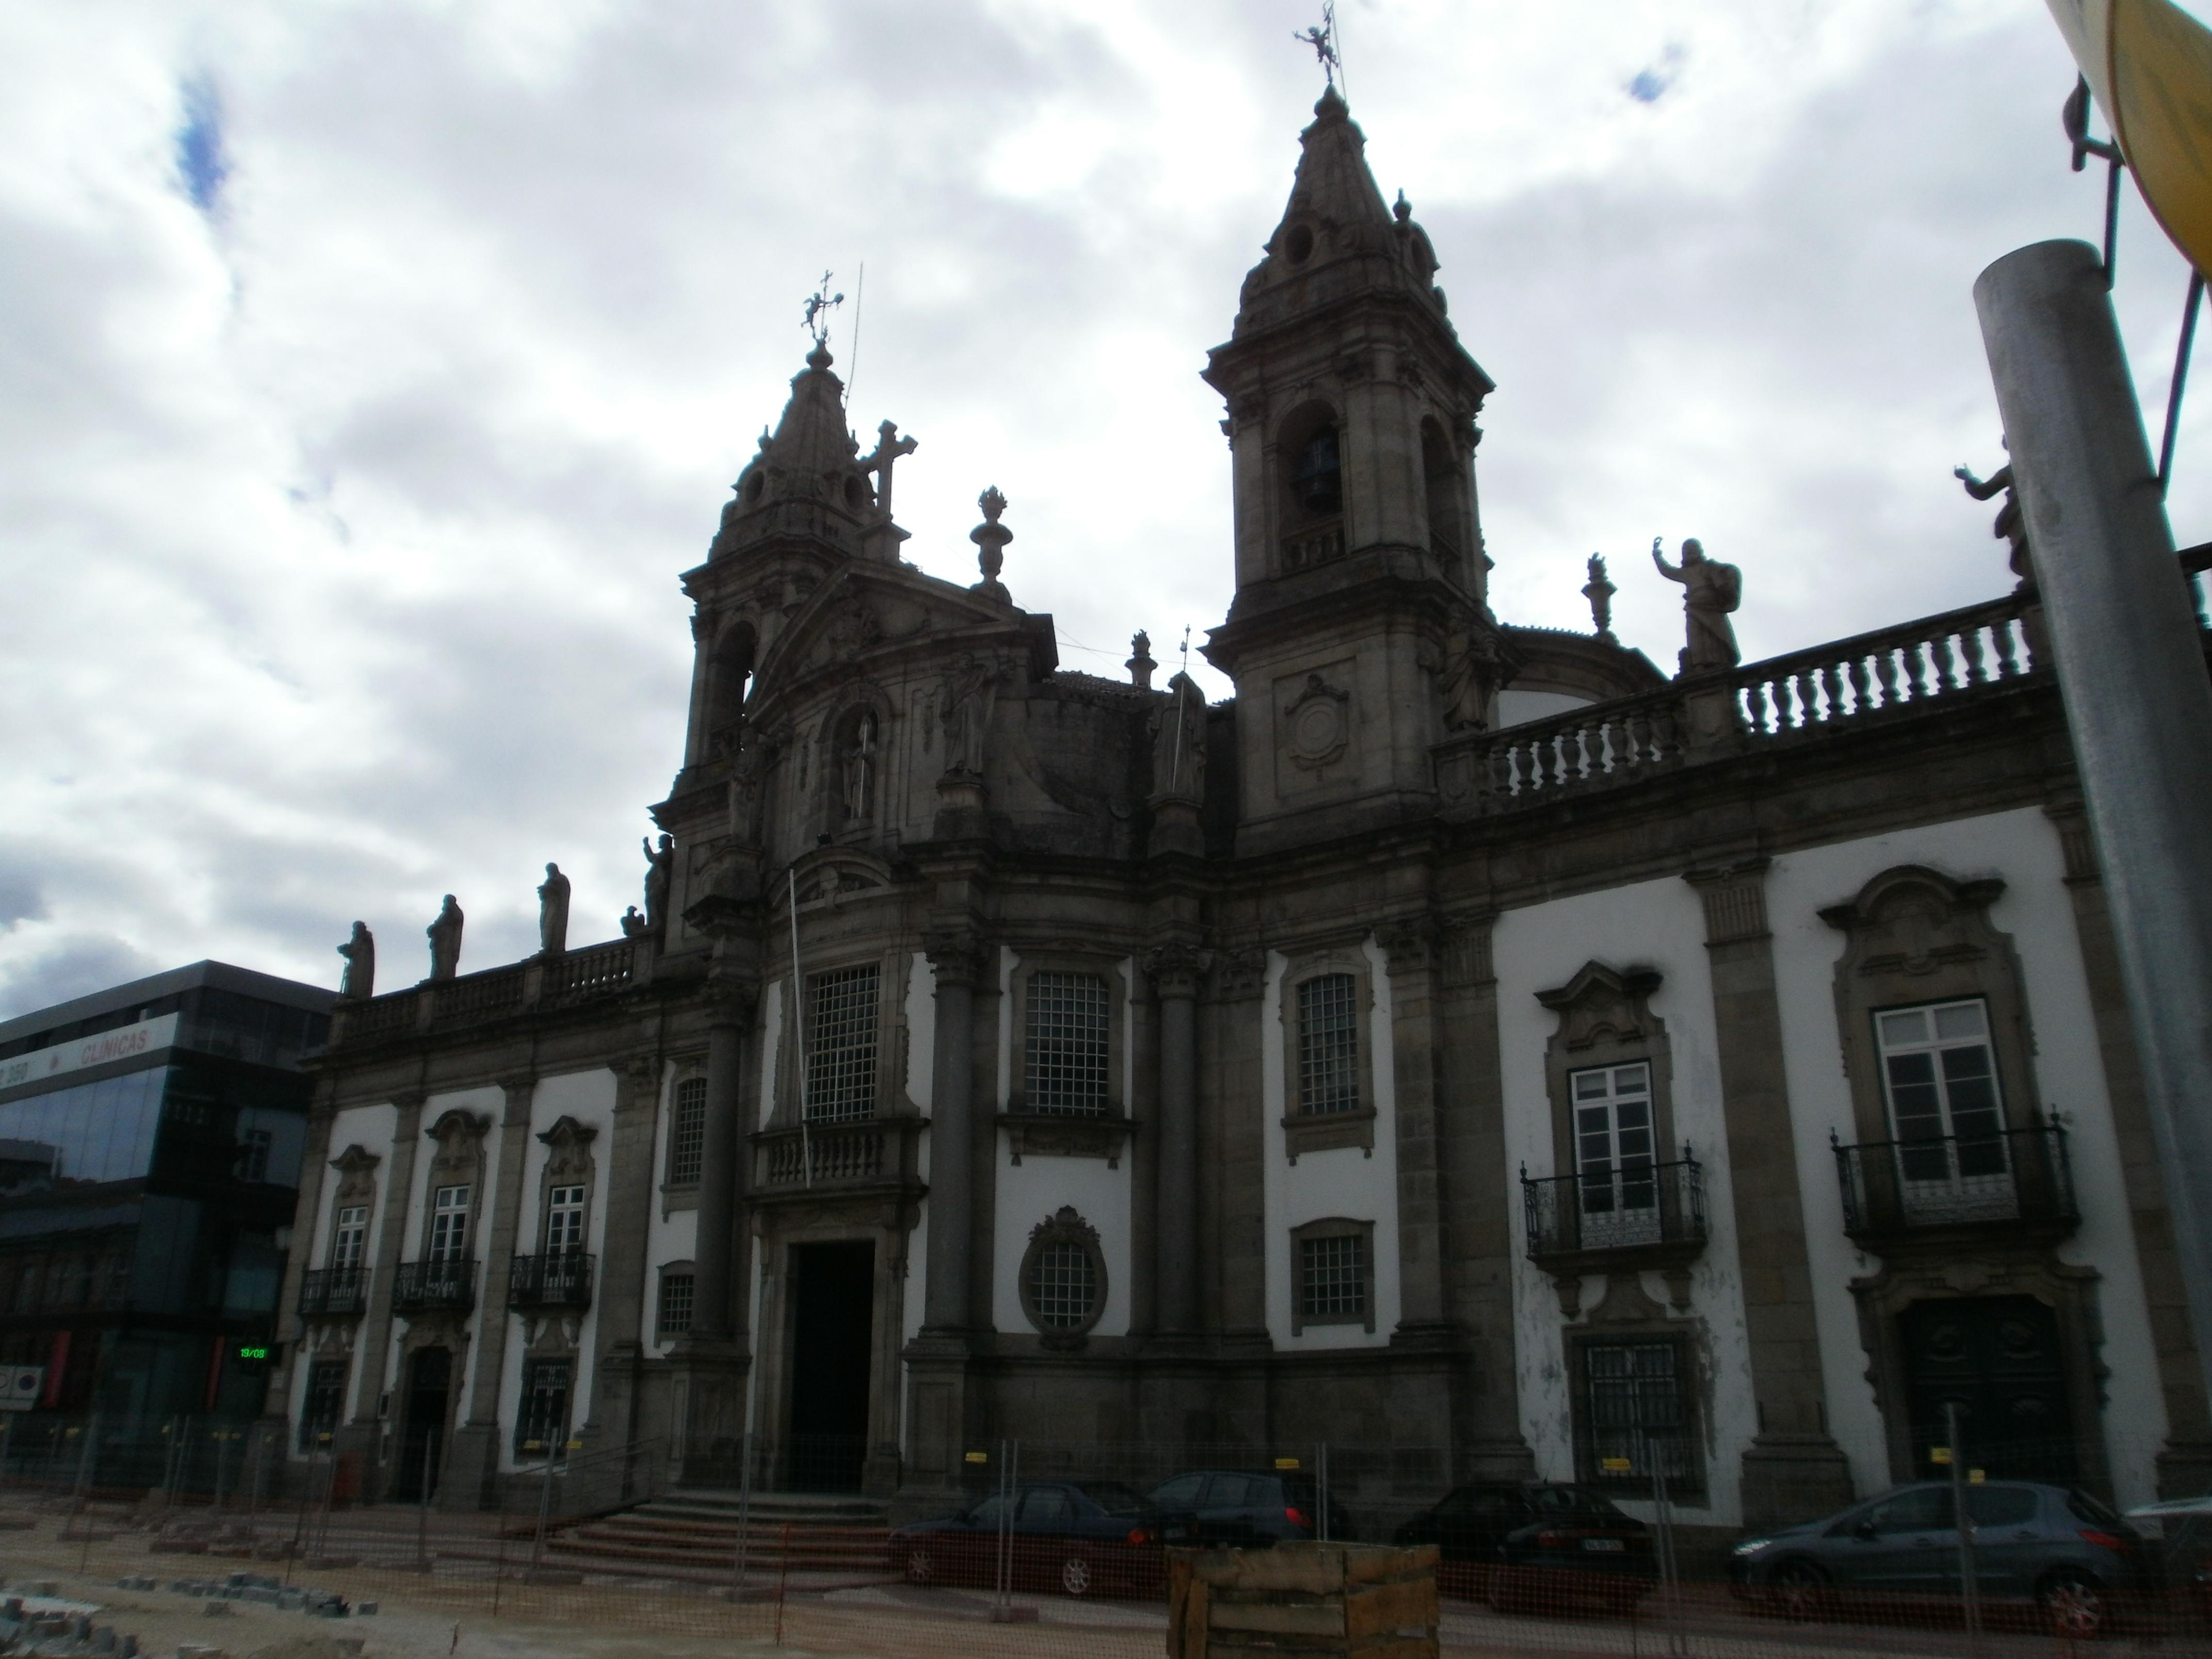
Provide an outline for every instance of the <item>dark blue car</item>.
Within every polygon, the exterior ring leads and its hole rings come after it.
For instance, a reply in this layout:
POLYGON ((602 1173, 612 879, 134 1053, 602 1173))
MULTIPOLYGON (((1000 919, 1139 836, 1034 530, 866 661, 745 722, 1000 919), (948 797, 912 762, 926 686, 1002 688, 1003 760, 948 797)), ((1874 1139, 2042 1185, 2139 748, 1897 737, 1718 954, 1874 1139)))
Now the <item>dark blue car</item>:
POLYGON ((1012 1587, 1078 1595, 1099 1594, 1157 1595, 1165 1580, 1159 1516, 1144 1498, 1122 1483, 1107 1480, 1024 1480, 1015 1495, 1009 1526, 1006 1496, 996 1493, 949 1516, 898 1528, 890 1534, 892 1560, 910 1583, 992 1586, 999 1583, 1004 1549, 1012 1587))

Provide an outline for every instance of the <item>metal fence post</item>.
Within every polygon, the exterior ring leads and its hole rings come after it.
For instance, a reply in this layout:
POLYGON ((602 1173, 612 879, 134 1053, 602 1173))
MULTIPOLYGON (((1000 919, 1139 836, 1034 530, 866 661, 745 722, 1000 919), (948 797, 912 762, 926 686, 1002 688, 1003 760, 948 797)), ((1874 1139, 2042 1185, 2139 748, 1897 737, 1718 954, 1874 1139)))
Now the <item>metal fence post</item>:
POLYGON ((1973 1542, 1973 1524, 1968 1507, 1968 1486, 1960 1430, 1958 1401, 1945 1401, 1945 1414, 1950 1465, 1950 1482, 1959 1552, 1963 1613, 1969 1655, 1979 1655, 1980 1626, 1978 1578, 1973 1542))

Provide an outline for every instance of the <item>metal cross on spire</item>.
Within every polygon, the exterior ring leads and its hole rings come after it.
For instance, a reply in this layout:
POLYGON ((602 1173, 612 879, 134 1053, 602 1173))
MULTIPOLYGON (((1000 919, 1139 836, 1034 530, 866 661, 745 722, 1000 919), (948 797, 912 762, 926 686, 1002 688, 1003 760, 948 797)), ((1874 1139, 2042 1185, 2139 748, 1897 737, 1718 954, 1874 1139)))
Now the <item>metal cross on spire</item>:
POLYGON ((833 272, 825 270, 817 290, 807 297, 804 307, 804 325, 811 333, 817 348, 825 345, 830 325, 830 313, 844 301, 842 293, 830 294, 833 272))
POLYGON ((1341 67, 1334 11, 1334 0, 1323 0, 1321 24, 1295 33, 1293 38, 1310 46, 1316 53, 1331 87, 1334 87, 1341 67))

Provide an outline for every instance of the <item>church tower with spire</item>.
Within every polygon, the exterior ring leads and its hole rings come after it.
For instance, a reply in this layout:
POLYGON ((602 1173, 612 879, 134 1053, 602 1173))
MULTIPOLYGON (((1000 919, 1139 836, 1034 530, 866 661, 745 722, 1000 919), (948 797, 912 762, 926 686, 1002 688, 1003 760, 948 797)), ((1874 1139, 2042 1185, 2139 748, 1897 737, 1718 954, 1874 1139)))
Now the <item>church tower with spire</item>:
POLYGON ((1243 285, 1231 340, 1212 351, 1204 378, 1225 398, 1234 460, 1236 601, 1205 650, 1237 682, 1239 749, 1248 757, 1238 807, 1242 847, 1297 836, 1311 811, 1347 810, 1379 824, 1434 810, 1430 744, 1490 721, 1511 651, 1486 604, 1486 569, 1473 475, 1477 415, 1493 383, 1459 343, 1434 280, 1437 258, 1403 198, 1387 206, 1364 157, 1364 137, 1334 85, 1316 106, 1286 209, 1243 285))

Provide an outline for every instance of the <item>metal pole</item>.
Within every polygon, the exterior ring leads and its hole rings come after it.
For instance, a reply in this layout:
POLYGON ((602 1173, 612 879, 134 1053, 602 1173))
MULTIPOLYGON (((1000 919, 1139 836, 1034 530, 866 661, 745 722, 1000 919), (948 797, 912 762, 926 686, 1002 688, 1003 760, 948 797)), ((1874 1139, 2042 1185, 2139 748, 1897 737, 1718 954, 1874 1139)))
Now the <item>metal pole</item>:
POLYGON ((2110 900, 2112 923, 2195 1334, 2198 1364, 2212 1392, 2212 883, 2206 880, 2205 823, 2212 816, 2212 696, 2191 592, 2180 571, 2109 296, 2093 248, 2066 240, 2017 249, 1984 270, 1974 290, 2087 809, 2110 900))
POLYGON ((546 1447, 544 1468, 532 1548, 528 1573, 528 1582, 537 1583, 540 1569, 544 1536, 549 1512, 553 1473, 554 1449, 550 1442, 546 1447))
POLYGON ((751 1493, 753 1452, 751 1431, 748 1430, 741 1437, 741 1466, 738 1516, 738 1531, 734 1565, 736 1599, 742 1601, 747 1582, 750 1514, 750 1499, 751 1493))
POLYGON ((1317 1512, 1316 1525, 1317 1540, 1328 1542, 1330 1537, 1328 1520, 1329 1485, 1328 1443, 1318 1443, 1316 1449, 1316 1467, 1317 1512))
POLYGON ((2170 487, 2172 455, 2178 433, 2179 422, 2204 287, 2203 274, 2192 269, 2169 393, 2157 473, 2162 497, 2170 487))
POLYGON ((430 1437, 425 1437, 418 1486, 417 1571, 426 1574, 431 1570, 427 1550, 427 1534, 432 1489, 430 1472, 432 1445, 430 1437))
POLYGON ((1968 1507, 1968 1488, 1959 1421, 1959 1403, 1954 1401, 1944 1403, 1951 1470, 1950 1481, 1960 1558, 1963 1613, 1970 1655, 1978 1655, 1980 1648, 1980 1624, 1977 1573, 1973 1549, 1973 1525, 1968 1507))

